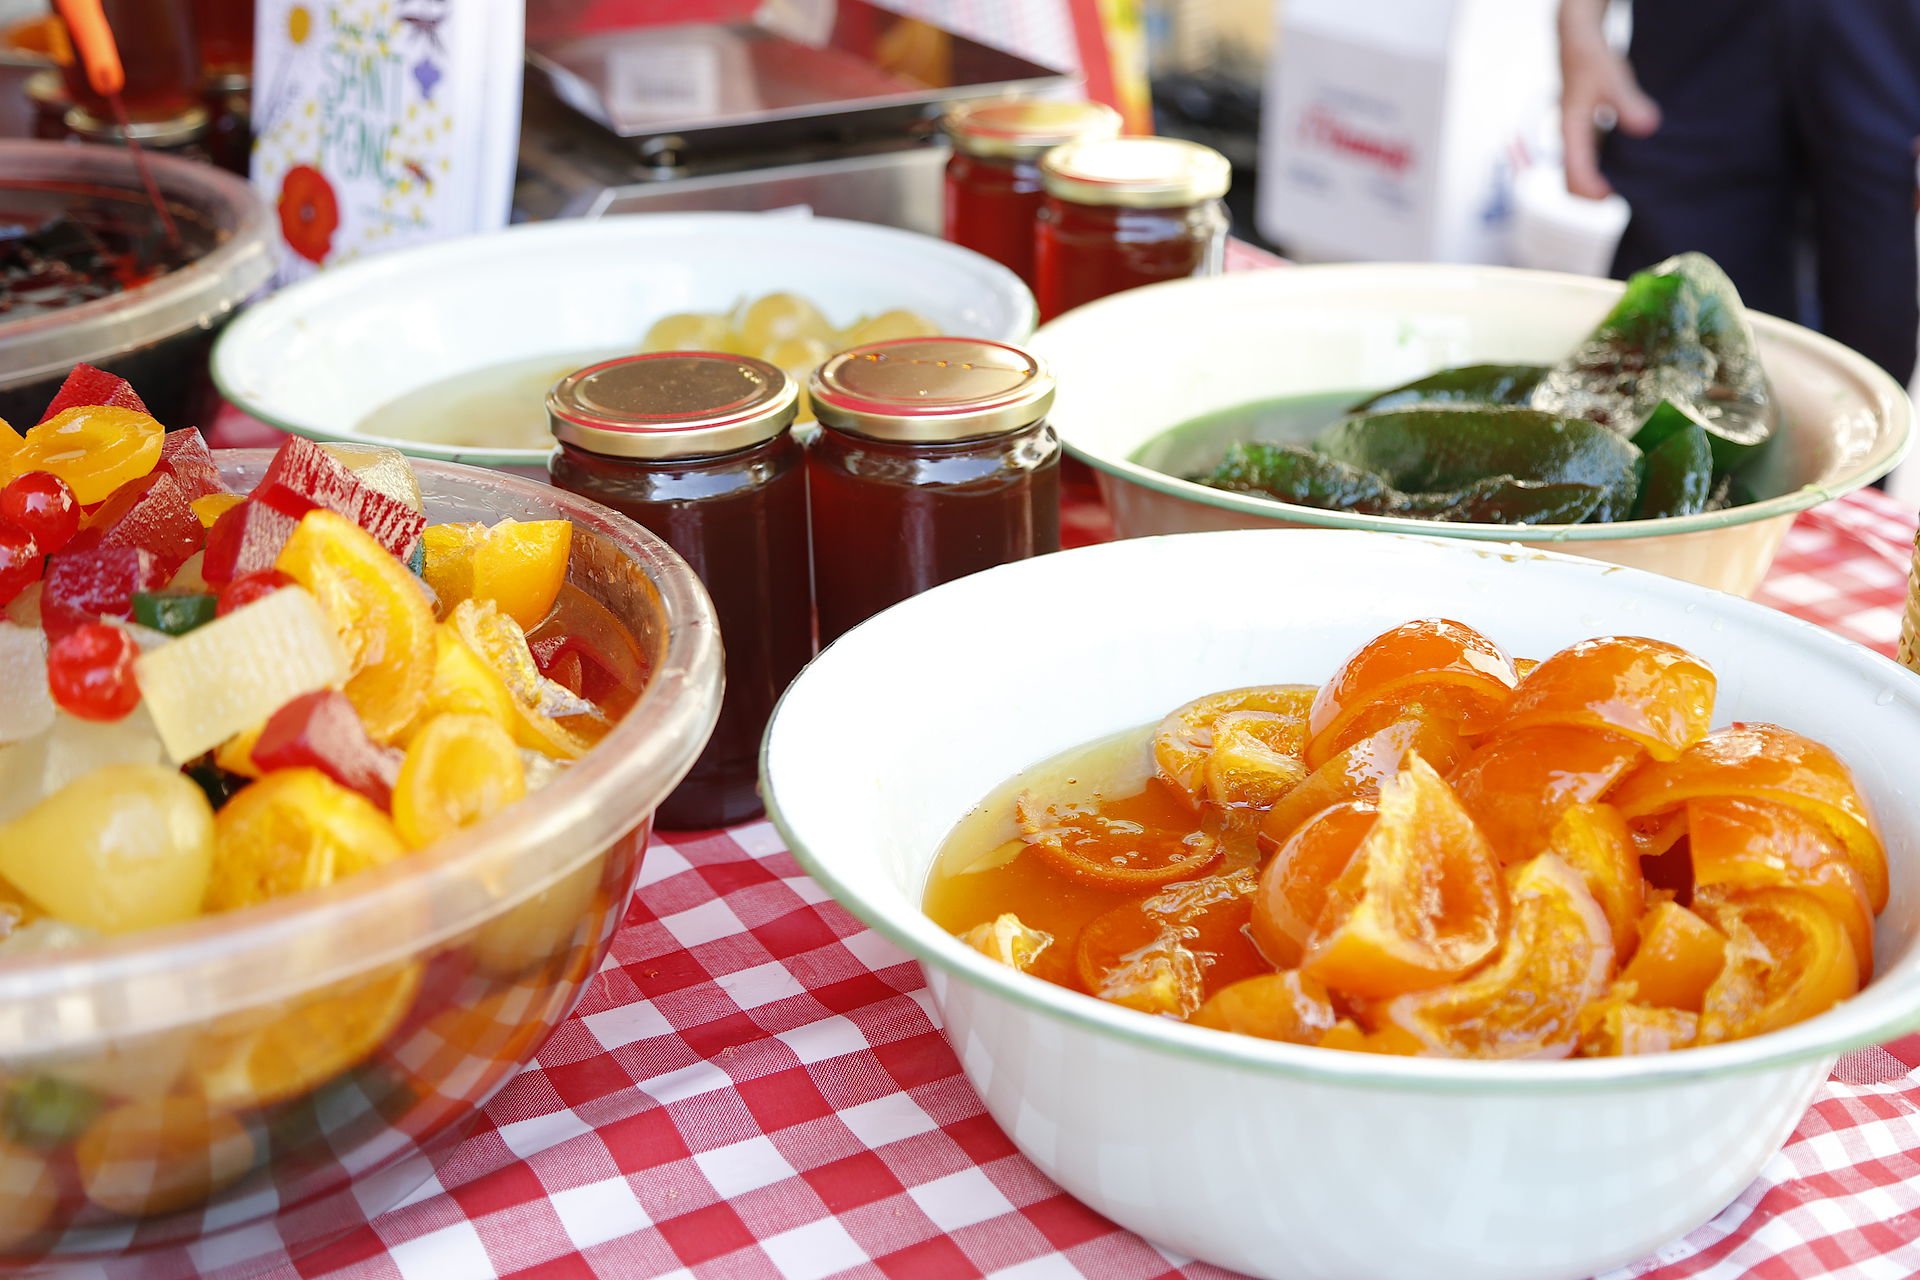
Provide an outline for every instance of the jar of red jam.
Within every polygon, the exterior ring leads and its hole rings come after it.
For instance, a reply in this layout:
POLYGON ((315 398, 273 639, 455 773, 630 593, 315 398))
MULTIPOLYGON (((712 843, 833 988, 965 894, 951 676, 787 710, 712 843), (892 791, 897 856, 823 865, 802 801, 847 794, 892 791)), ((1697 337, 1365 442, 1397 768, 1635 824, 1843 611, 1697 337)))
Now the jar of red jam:
POLYGON ((818 637, 824 645, 872 615, 927 588, 990 567, 1059 549, 1059 443, 1044 417, 1054 398, 1054 380, 1037 358, 1016 347, 982 339, 940 337, 899 339, 860 346, 830 358, 813 373, 808 390, 820 430, 808 453, 818 637))
POLYGON ((942 121, 953 147, 945 172, 945 238, 1007 265, 1031 287, 1034 282, 1034 225, 1044 196, 1039 161, 1050 148, 1081 138, 1112 138, 1119 134, 1121 118, 1112 108, 1093 102, 1014 98, 998 98, 955 104, 942 121))
POLYGON ((790 431, 799 388, 774 366, 756 359, 713 353, 666 352, 614 359, 562 378, 547 397, 551 429, 560 443, 549 464, 554 484, 608 505, 668 541, 698 574, 714 603, 725 649, 725 693, 713 737, 687 777, 659 810, 659 824, 680 830, 733 824, 761 812, 756 786, 760 741, 776 700, 814 653, 804 454, 790 431))
POLYGON ((1123 137, 1070 143, 1048 152, 1040 162, 1045 193, 1036 228, 1034 289, 1042 322, 1084 303, 1142 284, 1220 273, 1229 221, 1221 200, 1230 186, 1230 163, 1218 151, 1189 141, 1152 137, 1123 137))

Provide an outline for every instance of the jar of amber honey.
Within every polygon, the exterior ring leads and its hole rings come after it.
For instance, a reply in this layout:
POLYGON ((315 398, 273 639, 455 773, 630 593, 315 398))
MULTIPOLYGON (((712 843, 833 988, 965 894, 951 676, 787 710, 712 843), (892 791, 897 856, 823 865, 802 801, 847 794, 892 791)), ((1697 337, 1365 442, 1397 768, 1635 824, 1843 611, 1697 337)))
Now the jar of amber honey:
POLYGON ((1054 398, 1054 380, 1037 358, 1016 347, 982 339, 938 337, 877 342, 839 353, 814 371, 808 389, 820 430, 808 453, 818 634, 823 645, 868 617, 927 588, 993 566, 1059 548, 1059 443, 1044 417, 1054 398))
POLYGON ((1218 151, 1189 141, 1152 137, 1123 137, 1070 143, 1048 152, 1040 162, 1045 195, 1036 226, 1034 290, 1042 322, 1082 304, 1141 284, 1220 273, 1229 221, 1221 200, 1230 186, 1230 164, 1218 151))
POLYGON ((667 541, 699 575, 714 603, 725 650, 725 692, 715 732, 690 773, 659 810, 660 825, 679 830, 737 823, 761 811, 756 788, 759 743, 776 700, 813 654, 812 596, 809 573, 807 494, 803 452, 791 433, 799 388, 775 366, 756 359, 713 353, 666 352, 610 360, 573 373, 557 383, 547 397, 550 425, 559 445, 549 464, 554 484, 618 510, 667 541))
POLYGON ((996 98, 955 104, 942 119, 953 149, 945 171, 945 238, 1004 264, 1031 286, 1034 282, 1034 227, 1044 196, 1039 161, 1050 148, 1081 138, 1112 138, 1119 134, 1121 118, 1112 108, 1093 102, 1014 98, 996 98))

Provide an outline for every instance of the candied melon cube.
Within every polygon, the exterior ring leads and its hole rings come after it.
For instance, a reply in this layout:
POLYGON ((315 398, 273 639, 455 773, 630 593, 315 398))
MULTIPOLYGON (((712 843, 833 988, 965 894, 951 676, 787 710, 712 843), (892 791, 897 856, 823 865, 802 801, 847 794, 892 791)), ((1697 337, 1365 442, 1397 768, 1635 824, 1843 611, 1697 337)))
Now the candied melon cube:
POLYGON ((162 564, 168 579, 204 544, 207 532, 195 514, 187 496, 172 475, 158 470, 118 488, 88 521, 79 538, 83 546, 130 547, 149 551, 162 564))
POLYGON ((289 701, 301 695, 343 683, 349 674, 348 661, 332 626, 311 594, 290 586, 250 603, 136 659, 135 672, 147 707, 173 761, 183 764, 236 734, 260 724, 289 701))
POLYGON ((390 554, 403 562, 410 560, 426 523, 425 516, 402 499, 380 491, 314 442, 290 436, 277 452, 256 493, 256 499, 296 519, 317 506, 342 515, 369 533, 390 554))
POLYGON ((299 767, 313 767, 350 791, 355 791, 383 810, 388 808, 402 753, 374 744, 353 705, 342 692, 330 688, 299 696, 274 712, 249 750, 250 761, 260 772, 299 767))
POLYGON ((423 498, 416 474, 404 454, 397 449, 359 443, 327 442, 319 447, 349 468, 361 481, 377 491, 404 503, 413 511, 424 513, 423 498))
POLYGON ((159 558, 146 549, 120 546, 69 547, 49 558, 41 598, 42 622, 49 634, 58 634, 103 617, 124 618, 131 616, 133 596, 139 592, 160 590, 173 574, 159 558))
POLYGON ((126 380, 82 361, 73 367, 40 420, 44 422, 73 407, 103 405, 130 409, 142 413, 148 412, 144 403, 126 380))
POLYGON ((170 432, 164 437, 158 469, 171 475, 188 501, 228 491, 211 451, 198 429, 189 428, 170 432))
POLYGON ((207 532, 202 574, 207 583, 220 588, 239 576, 271 569, 298 522, 298 515, 289 515, 253 499, 240 503, 220 515, 207 532))

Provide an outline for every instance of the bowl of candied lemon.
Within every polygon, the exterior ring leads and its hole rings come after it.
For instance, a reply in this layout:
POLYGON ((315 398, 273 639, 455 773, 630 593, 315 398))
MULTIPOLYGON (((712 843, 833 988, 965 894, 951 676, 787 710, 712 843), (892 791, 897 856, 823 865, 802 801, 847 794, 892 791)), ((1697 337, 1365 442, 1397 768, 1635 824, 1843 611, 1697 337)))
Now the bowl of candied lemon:
POLYGON ((83 365, 25 436, 0 433, 0 880, 0 1272, 138 1257, 143 1274, 246 1268, 261 1249, 310 1249, 423 1182, 574 1005, 605 955, 638 872, 654 808, 684 774, 712 731, 720 696, 720 646, 709 602, 693 572, 661 542, 599 505, 523 479, 291 438, 275 451, 210 451, 194 429, 165 432, 126 383, 83 365))
POLYGON ((1102 1214, 1174 1250, 1264 1277, 1365 1280, 1471 1275, 1488 1280, 1574 1280, 1643 1257, 1725 1209, 1784 1142, 1840 1053, 1920 1024, 1920 843, 1903 800, 1908 745, 1920 737, 1920 680, 1883 658, 1796 619, 1676 580, 1553 554, 1372 533, 1267 530, 1136 539, 1018 563, 940 587, 881 615, 829 647, 785 696, 762 755, 768 808, 799 860, 859 916, 917 957, 959 1061, 996 1120, 1039 1168, 1102 1214))

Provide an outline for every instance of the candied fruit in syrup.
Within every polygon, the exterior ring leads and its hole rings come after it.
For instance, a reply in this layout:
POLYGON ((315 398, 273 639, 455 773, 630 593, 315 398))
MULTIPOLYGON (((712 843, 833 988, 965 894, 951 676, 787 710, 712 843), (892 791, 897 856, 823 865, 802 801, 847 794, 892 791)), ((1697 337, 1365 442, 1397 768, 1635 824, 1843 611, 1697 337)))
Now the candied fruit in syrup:
POLYGON ((1329 889, 1329 901, 1309 942, 1301 969, 1332 988, 1361 999, 1377 999, 1444 984, 1476 967, 1498 948, 1507 908, 1498 860, 1442 777, 1415 754, 1404 771, 1382 788, 1379 815, 1344 871, 1329 889))
POLYGON ((51 643, 47 660, 48 685, 57 707, 71 715, 91 721, 116 721, 128 716, 140 702, 140 693, 133 666, 139 651, 132 638, 121 628, 101 623, 88 623, 69 631, 51 643))
POLYGON ((1024 842, 1060 873, 1087 886, 1110 889, 1150 889, 1199 876, 1221 858, 1221 843, 1208 833, 1192 830, 1185 811, 1165 788, 1150 787, 1132 800, 1110 801, 1097 810, 1085 806, 1046 804, 1023 792, 1015 801, 1015 811, 1024 842))
POLYGON ((343 515, 327 510, 315 510, 302 519, 273 565, 312 593, 340 636, 352 671, 343 689, 375 741, 392 742, 414 721, 424 706, 434 672, 434 616, 417 579, 368 533, 343 515))
POLYGON ((1207 762, 1214 744, 1214 726, 1224 715, 1244 711, 1268 712, 1297 724, 1297 740, 1277 746, 1291 754, 1298 754, 1305 744, 1307 715, 1317 690, 1311 685, 1274 685, 1243 688, 1211 694, 1188 703, 1168 715, 1156 729, 1151 746, 1157 775, 1196 806, 1202 797, 1207 762))
POLYGON ((1384 781, 1397 775, 1415 753, 1441 773, 1449 771, 1465 752, 1454 726, 1444 719, 1425 715, 1398 720, 1352 743, 1314 770, 1304 781, 1273 803, 1262 823, 1259 837, 1262 848, 1275 849, 1308 818, 1326 807, 1354 800, 1377 800, 1384 781))
POLYGON ((191 556, 205 546, 207 532, 193 512, 179 486, 170 475, 157 472, 121 486, 89 519, 81 537, 86 545, 139 548, 151 553, 170 579, 191 556))
POLYGON ((212 453, 198 429, 187 428, 168 432, 163 440, 160 459, 155 469, 170 475, 189 502, 206 497, 226 494, 227 490, 212 453))
POLYGON ((524 629, 532 630, 550 613, 565 577, 572 536, 572 523, 562 520, 520 522, 506 518, 492 527, 473 552, 473 594, 480 599, 490 600, 524 629))
POLYGON ((1511 924, 1496 956, 1478 972, 1449 985, 1398 996, 1372 1011, 1382 1028, 1395 1027, 1413 1036, 1425 1052, 1447 1056, 1495 1058, 1568 1056, 1578 1043, 1580 1011, 1606 991, 1615 959, 1609 922, 1580 875, 1553 854, 1544 854, 1510 871, 1511 924))
POLYGON ((1582 877, 1608 919, 1616 956, 1631 952, 1645 905, 1646 885, 1625 824, 1617 812, 1607 805, 1575 804, 1563 810, 1553 828, 1546 847, 1582 877))
POLYGON ((492 720, 481 716, 443 715, 431 720, 409 743, 392 794, 393 821, 402 838, 414 849, 425 847, 481 821, 521 799, 526 793, 525 769, 508 730, 492 720))
POLYGON ((71 408, 31 429, 8 460, 9 471, 16 475, 35 470, 52 473, 67 483, 80 503, 89 507, 105 500, 122 485, 151 473, 159 460, 164 430, 152 417, 135 410, 101 406, 71 408))
POLYGON ((1872 977, 1873 915, 1861 877, 1838 838, 1825 826, 1801 811, 1780 804, 1739 799, 1695 799, 1687 804, 1690 849, 1696 895, 1710 897, 1763 888, 1798 889, 1823 902, 1846 929, 1864 982, 1872 977))
POLYGON ((88 406, 108 406, 131 410, 144 414, 148 412, 145 404, 125 379, 83 362, 74 365, 39 421, 45 422, 72 408, 88 406))
POLYGON ((1324 808, 1299 825, 1265 864, 1252 905, 1250 932, 1267 960, 1279 968, 1297 965, 1327 906, 1330 889, 1346 869, 1377 817, 1378 807, 1370 801, 1351 801, 1324 808))
POLYGON ((401 759, 399 751, 377 745, 370 739, 357 713, 341 691, 323 688, 292 699, 272 714, 248 750, 251 765, 260 772, 299 767, 314 767, 340 785, 359 794, 383 810, 389 806, 401 759))
POLYGON ((1726 963, 1703 996, 1698 1038, 1703 1045, 1749 1037, 1804 1021, 1852 995, 1859 989, 1859 968, 1846 928, 1822 902, 1806 893, 1787 889, 1765 889, 1703 903, 1700 910, 1727 936, 1726 963))
POLYGON ((406 457, 400 450, 376 445, 340 442, 325 442, 318 447, 345 465, 362 483, 418 512, 424 512, 424 505, 418 479, 406 457))
POLYGON ((1639 924, 1639 943, 1620 975, 1622 982, 1633 984, 1638 1002, 1699 1013, 1706 990, 1721 971, 1725 960, 1726 938, 1697 914, 1672 900, 1663 900, 1650 907, 1639 924))
POLYGON ((1231 873, 1205 876, 1160 888, 1139 901, 1123 903, 1097 917, 1080 930, 1074 956, 1075 970, 1085 990, 1095 993, 1130 987, 1145 978, 1184 973, 1185 957, 1191 957, 1200 983, 1193 993, 1200 1000, 1214 990, 1270 968, 1247 936, 1251 897, 1258 881, 1249 868, 1231 873))
POLYGON ((202 575, 209 584, 221 588, 237 578, 271 569, 297 524, 297 519, 256 501, 247 500, 234 505, 219 516, 207 531, 202 575))
POLYGON ((215 1031, 195 1046, 188 1070, 201 1095, 218 1107, 239 1110, 266 1106, 305 1095, 346 1073, 371 1057, 405 1019, 421 986, 421 965, 411 962, 370 979, 353 980, 303 1000, 262 1026, 250 1012, 230 1032, 215 1031))
POLYGON ((66 545, 80 528, 82 510, 71 489, 62 479, 50 473, 35 471, 17 476, 0 489, 0 519, 28 532, 43 555, 53 554, 66 545))
POLYGON ((390 555, 404 564, 409 559, 426 523, 424 515, 400 499, 374 488, 315 442, 291 435, 282 443, 255 492, 255 499, 297 520, 316 508, 333 512, 361 528, 390 555))
POLYGON ((1623 737, 1571 725, 1545 725, 1508 732, 1504 729, 1470 755, 1448 778, 1462 802, 1505 863, 1519 863, 1546 849, 1555 821, 1571 805, 1595 802, 1646 756, 1641 746, 1623 737))
POLYGON ((226 615, 136 659, 135 670, 146 705, 172 759, 182 764, 265 722, 274 711, 296 696, 344 682, 348 672, 346 657, 330 623, 307 592, 289 587, 226 615))
POLYGON ((73 1150, 80 1183, 90 1202, 107 1211, 128 1218, 159 1216, 195 1207, 237 1182, 253 1168, 257 1153, 254 1141, 243 1124, 201 1096, 182 1095, 124 1104, 103 1113, 83 1134, 73 1150))
POLYGON ((316 768, 293 768, 274 771, 235 794, 214 819, 214 853, 205 902, 207 911, 221 912, 320 888, 403 856, 407 848, 388 816, 360 795, 337 784, 316 768))
POLYGON ((460 603, 473 597, 473 554, 486 535, 486 527, 473 521, 428 525, 422 532, 422 577, 435 594, 442 617, 460 603))
POLYGON ((1143 1012, 1185 1019, 1193 1014, 1204 1001, 1205 973, 1200 959, 1172 926, 1152 923, 1136 912, 1128 916, 1101 916, 1082 930, 1076 954, 1076 967, 1085 989, 1098 998, 1143 1012))
POLYGON ((190 506, 204 528, 210 530, 224 514, 245 501, 245 495, 234 493, 214 493, 191 499, 190 506))
POLYGON ((1334 1027, 1338 1019, 1326 987, 1313 979, 1292 970, 1245 978, 1213 993, 1189 1020, 1194 1025, 1297 1044, 1318 1044, 1334 1027))
POLYGON ((434 627, 435 665, 421 719, 415 723, 423 724, 436 716, 449 713, 485 716, 513 732, 518 725, 518 715, 512 695, 501 680, 461 637, 452 625, 442 622, 434 627))
POLYGON ((1646 1004, 1631 998, 1632 989, 1622 982, 1607 995, 1587 1005, 1577 1016, 1579 1054, 1586 1056, 1629 1056, 1668 1052, 1693 1045, 1698 1033, 1698 1014, 1677 1008, 1646 1004))
POLYGON ((1227 808, 1265 810, 1301 783, 1309 773, 1298 754, 1299 724, 1283 715, 1258 711, 1237 711, 1220 717, 1213 725, 1215 744, 1209 753, 1205 771, 1205 795, 1211 803, 1227 808))
POLYGON ((578 660, 579 685, 568 687, 615 717, 630 708, 647 683, 650 664, 627 627, 604 605, 576 587, 564 584, 549 617, 526 635, 527 645, 543 675, 559 680, 552 670, 571 654, 578 660))
POLYGON ((1717 683, 1709 666, 1680 647, 1640 637, 1617 636, 1579 641, 1546 659, 1516 687, 1503 727, 1509 731, 1544 725, 1573 725, 1615 733, 1641 744, 1656 761, 1670 761, 1707 734, 1717 683))
POLYGON ((1474 629, 1447 619, 1422 619, 1393 628, 1358 648, 1317 693, 1310 712, 1306 761, 1315 769, 1355 741, 1381 726, 1362 723, 1362 713, 1382 704, 1393 708, 1420 697, 1440 696, 1458 716, 1458 732, 1471 736, 1491 728, 1503 713, 1518 681, 1511 659, 1501 647, 1474 629))
POLYGON ((1029 927, 1014 913, 1009 912, 975 926, 962 935, 962 941, 997 962, 1023 972, 1030 970, 1038 959, 1054 942, 1053 935, 1045 931, 1029 927))
POLYGON ((45 563, 42 551, 32 533, 10 522, 0 521, 0 603, 10 603, 42 577, 45 563))
POLYGON ((514 714, 513 734, 519 744, 562 759, 578 759, 607 727, 607 721, 598 707, 542 675, 532 655, 521 627, 489 601, 467 600, 454 607, 446 622, 509 692, 514 714))
POLYGON ((1885 853, 1868 808, 1845 764, 1828 747, 1777 725, 1747 722, 1711 733, 1670 762, 1651 762, 1627 776, 1607 798, 1629 821, 1666 815, 1692 799, 1724 797, 1768 801, 1799 809, 1834 830, 1864 882, 1870 908, 1876 913, 1884 908, 1890 891, 1885 853))
POLYGON ((147 550, 129 547, 87 547, 73 545, 49 558, 41 599, 42 622, 51 636, 106 617, 130 618, 133 596, 139 592, 159 591, 172 576, 163 563, 147 550))

